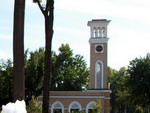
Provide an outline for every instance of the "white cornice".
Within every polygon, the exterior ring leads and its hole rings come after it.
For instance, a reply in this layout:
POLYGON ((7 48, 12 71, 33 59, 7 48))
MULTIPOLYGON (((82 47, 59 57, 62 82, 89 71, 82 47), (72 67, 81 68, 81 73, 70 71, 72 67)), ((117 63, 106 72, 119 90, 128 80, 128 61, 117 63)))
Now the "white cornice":
POLYGON ((105 96, 50 96, 50 98, 105 98, 105 96))
POLYGON ((98 26, 107 26, 110 22, 110 20, 100 20, 96 21, 92 20, 93 21, 88 21, 88 24, 86 25, 91 26, 95 26, 93 27, 98 26))
POLYGON ((90 38, 89 41, 90 45, 92 43, 107 43, 107 42, 109 38, 90 38))
POLYGON ((94 90, 85 90, 85 92, 99 92, 106 93, 104 92, 108 93, 112 93, 112 91, 108 89, 106 90, 96 90, 92 89, 94 90))
MULTIPOLYGON (((49 98, 68 98, 66 99, 71 98, 75 98, 73 99, 78 98, 78 99, 85 98, 83 99, 89 98, 87 99, 92 98, 97 98, 106 99, 110 99, 110 97, 102 96, 49 96, 49 98)), ((38 98, 43 98, 43 96, 39 96, 38 98)))

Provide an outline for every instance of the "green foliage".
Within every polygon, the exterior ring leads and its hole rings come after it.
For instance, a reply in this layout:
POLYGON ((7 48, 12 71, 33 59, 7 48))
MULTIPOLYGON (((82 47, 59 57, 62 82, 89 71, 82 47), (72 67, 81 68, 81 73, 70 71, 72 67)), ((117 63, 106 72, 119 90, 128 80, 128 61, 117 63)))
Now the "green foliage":
POLYGON ((72 111, 69 113, 83 113, 83 111, 72 111))
POLYGON ((143 108, 142 107, 137 105, 136 108, 135 113, 144 113, 143 108))
POLYGON ((128 107, 129 105, 130 107, 130 97, 129 90, 127 86, 128 76, 126 69, 127 68, 122 67, 124 68, 122 68, 118 71, 115 71, 114 76, 113 75, 110 79, 112 93, 111 96, 111 107, 113 112, 118 112, 116 111, 123 112, 124 112, 124 109, 128 107))
POLYGON ((73 90, 82 90, 82 88, 87 86, 88 85, 87 80, 88 82, 89 70, 87 67, 85 60, 84 61, 83 56, 77 55, 74 56, 72 51, 68 44, 62 44, 62 45, 59 49, 59 53, 57 56, 55 52, 52 57, 52 67, 51 90, 64 90, 68 91, 73 90))
POLYGON ((102 100, 98 99, 97 98, 96 105, 95 104, 92 108, 92 113, 101 113, 102 103, 101 105, 101 101, 102 100))
MULTIPOLYGON (((150 101, 150 63, 150 57, 149 53, 146 57, 142 58, 137 58, 131 61, 129 66, 127 70, 124 68, 122 68, 118 71, 114 71, 113 76, 109 76, 109 81, 111 84, 111 88, 112 92, 111 97, 111 102, 112 112, 124 112, 125 109, 129 111, 126 112, 133 112, 135 111, 137 113, 148 113, 149 109, 150 101), (128 109, 131 108, 133 109, 128 109)), ((109 73, 113 72, 111 71, 113 70, 109 69, 109 73)))
POLYGON ((115 74, 117 71, 116 70, 111 68, 111 67, 108 66, 107 69, 108 82, 111 82, 112 78, 114 78, 115 74))
POLYGON ((42 109, 40 105, 38 105, 38 99, 33 97, 32 97, 31 101, 30 101, 28 106, 27 107, 27 112, 30 113, 42 113, 42 109))
POLYGON ((26 90, 25 88, 26 95, 26 99, 27 101, 31 100, 32 96, 34 95, 35 97, 39 96, 42 92, 43 84, 44 66, 44 49, 42 48, 38 48, 40 49, 33 52, 30 52, 30 53, 27 51, 26 50, 25 59, 26 57, 25 62, 25 73, 26 79, 25 84, 26 90))
POLYGON ((11 60, 6 60, 8 61, 1 60, 0 63, 0 101, 1 99, 0 104, 0 106, 5 104, 11 101, 12 101, 12 77, 13 79, 12 72, 12 64, 11 60))
MULTIPOLYGON (((83 87, 87 87, 89 78, 88 79, 89 73, 89 69, 88 69, 85 61, 81 55, 73 55, 73 52, 67 43, 66 45, 62 45, 59 49, 60 52, 57 54, 54 52, 52 52, 52 67, 51 90, 82 90, 83 87), (57 88, 56 86, 57 83, 57 88)), ((29 52, 27 49, 25 52, 24 58, 25 64, 25 96, 26 102, 30 101, 32 98, 32 96, 38 97, 42 92, 43 88, 44 65, 44 48, 39 48, 39 49, 33 52, 29 52)), ((12 100, 12 77, 13 79, 12 72, 12 61, 8 60, 6 61, 1 61, 0 64, 0 101, 0 106, 9 102, 12 100)))
POLYGON ((130 92, 133 98, 133 102, 135 105, 139 105, 145 107, 148 105, 150 105, 150 97, 149 99, 150 95, 150 56, 149 54, 145 57, 137 58, 131 61, 129 67, 128 66, 129 79, 128 83, 130 90, 130 92))

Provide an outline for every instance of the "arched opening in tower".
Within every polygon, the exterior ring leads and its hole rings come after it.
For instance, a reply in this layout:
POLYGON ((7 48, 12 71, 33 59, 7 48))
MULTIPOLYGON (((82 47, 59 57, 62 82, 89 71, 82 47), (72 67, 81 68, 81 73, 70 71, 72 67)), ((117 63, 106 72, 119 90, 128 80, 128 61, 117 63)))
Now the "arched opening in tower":
POLYGON ((101 62, 97 62, 95 68, 96 68, 95 71, 95 76, 96 82, 95 80, 96 85, 96 89, 102 89, 103 87, 103 82, 102 69, 102 63, 101 62))

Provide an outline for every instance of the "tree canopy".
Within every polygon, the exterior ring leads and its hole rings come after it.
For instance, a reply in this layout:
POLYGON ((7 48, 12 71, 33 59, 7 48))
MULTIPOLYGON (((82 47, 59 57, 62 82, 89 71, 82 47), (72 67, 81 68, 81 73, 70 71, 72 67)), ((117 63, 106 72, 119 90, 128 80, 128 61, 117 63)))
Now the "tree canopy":
POLYGON ((28 52, 28 49, 26 52, 25 57, 26 55, 25 60, 25 71, 26 79, 25 83, 26 91, 25 89, 26 95, 26 99, 27 101, 31 99, 33 95, 34 96, 36 97, 39 96, 42 92, 43 84, 44 68, 44 48, 39 48, 39 49, 33 52, 28 52), (29 56, 29 58, 26 57, 29 56))
POLYGON ((109 70, 111 69, 112 71, 112 76, 109 77, 109 81, 111 85, 112 94, 111 95, 111 104, 112 110, 110 111, 115 112, 123 113, 130 105, 130 98, 129 98, 130 96, 128 90, 127 84, 128 76, 126 69, 127 68, 121 67, 119 71, 117 71, 110 68, 109 70))
POLYGON ((130 92, 133 98, 134 104, 142 105, 143 107, 149 105, 150 105, 150 97, 149 99, 150 95, 150 54, 147 54, 147 56, 142 58, 143 57, 137 58, 131 61, 129 66, 128 67, 129 78, 128 82, 130 90, 130 92))
POLYGON ((148 53, 146 57, 144 57, 136 58, 130 62, 130 63, 127 69, 123 68, 122 68, 118 71, 108 68, 108 73, 111 75, 107 78, 109 78, 109 82, 111 83, 111 88, 112 92, 111 97, 111 102, 112 112, 117 112, 121 113, 125 112, 130 113, 149 113, 150 107, 150 85, 150 56, 148 53))
MULTIPOLYGON (((52 55, 52 75, 50 87, 50 90, 56 91, 57 90, 71 91, 78 90, 82 90, 82 89, 87 87, 88 85, 89 70, 83 57, 84 56, 82 56, 78 54, 77 55, 73 55, 73 51, 71 49, 68 44, 62 44, 60 48, 59 49, 59 53, 57 54, 53 50, 52 55)), ((39 96, 42 92, 42 85, 44 73, 43 71, 44 69, 44 48, 40 48, 40 49, 33 52, 30 52, 26 51, 26 55, 24 56, 29 56, 29 58, 25 60, 26 83, 26 97, 29 101, 31 99, 34 94, 35 97, 39 96)))
POLYGON ((59 54, 53 53, 52 60, 52 74, 51 90, 63 90, 67 91, 74 90, 81 90, 87 86, 88 84, 89 70, 85 61, 81 55, 77 54, 78 55, 73 55, 73 51, 71 49, 68 44, 62 44, 60 48, 59 49, 59 54))
MULTIPOLYGON (((145 57, 136 58, 130 62, 130 64, 127 69, 123 67, 119 71, 115 70, 108 66, 107 72, 108 78, 110 83, 111 83, 110 87, 112 91, 111 97, 111 101, 112 113, 115 112, 121 113, 125 112, 129 113, 140 112, 148 113, 150 102, 149 95, 150 97, 150 56, 149 54, 145 57)), ((89 70, 83 57, 78 54, 74 54, 72 49, 70 48, 68 44, 62 44, 58 52, 52 51, 52 74, 50 88, 55 91, 62 90, 68 91, 75 90, 80 90, 84 89, 88 87, 89 77, 89 70)), ((26 96, 26 101, 31 100, 32 96, 38 97, 42 92, 43 87, 44 67, 44 56, 45 48, 40 48, 37 50, 32 52, 26 51, 24 56, 25 62, 25 67, 26 83, 25 88, 26 96)), ((0 99, 1 105, 6 103, 12 100, 12 63, 11 59, 6 61, 1 61, 0 66, 0 99)))
MULTIPOLYGON (((82 90, 82 89, 87 87, 88 86, 89 76, 89 70, 84 59, 82 55, 76 54, 74 55, 72 50, 71 49, 68 44, 62 44, 57 55, 56 52, 52 51, 52 75, 51 90, 63 90, 67 91, 74 90, 82 90)), ((39 49, 33 52, 28 51, 27 49, 24 56, 25 62, 25 74, 26 78, 25 83, 25 93, 26 101, 27 101, 31 100, 32 96, 38 97, 41 93, 42 94, 43 87, 44 67, 44 52, 45 52, 44 48, 39 48, 39 49)), ((3 99, 3 102, 1 105, 6 103, 10 101, 11 94, 12 88, 12 62, 13 61, 9 60, 6 62, 2 62, 0 65, 0 99, 3 99), (6 101, 5 103, 4 101, 5 99, 6 101)))
POLYGON ((0 106, 3 104, 5 104, 11 101, 12 101, 12 77, 13 79, 12 70, 12 61, 8 59, 9 60, 5 61, 1 60, 0 65, 0 106))

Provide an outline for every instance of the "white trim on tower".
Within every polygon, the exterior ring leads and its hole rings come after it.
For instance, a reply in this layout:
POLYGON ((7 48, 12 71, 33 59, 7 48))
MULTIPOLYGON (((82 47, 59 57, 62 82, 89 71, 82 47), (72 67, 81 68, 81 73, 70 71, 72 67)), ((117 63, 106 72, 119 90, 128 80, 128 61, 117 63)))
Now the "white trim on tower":
POLYGON ((97 60, 95 64, 95 73, 94 71, 95 75, 95 88, 96 90, 98 86, 97 85, 97 78, 96 67, 99 62, 101 65, 101 67, 99 68, 101 68, 100 72, 101 70, 101 79, 102 77, 101 84, 101 88, 103 88, 104 84, 103 85, 104 81, 103 68, 103 62, 101 60, 97 60))

